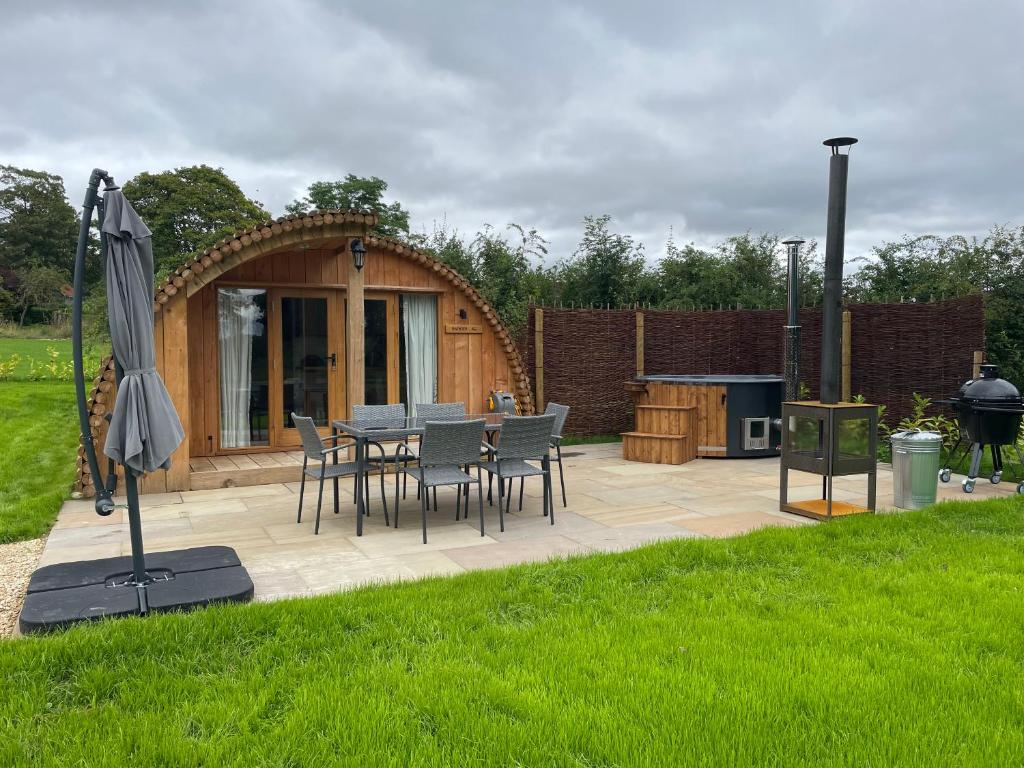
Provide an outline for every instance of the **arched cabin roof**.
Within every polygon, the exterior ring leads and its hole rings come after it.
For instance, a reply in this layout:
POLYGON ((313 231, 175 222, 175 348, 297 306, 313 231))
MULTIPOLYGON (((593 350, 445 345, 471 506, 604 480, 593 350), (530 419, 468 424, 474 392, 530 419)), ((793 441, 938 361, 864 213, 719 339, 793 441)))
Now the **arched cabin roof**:
MULTIPOLYGON (((337 240, 339 244, 352 237, 363 237, 368 248, 387 250, 439 275, 467 297, 477 307, 499 341, 507 359, 515 394, 523 413, 534 413, 534 405, 526 367, 512 338, 495 311, 473 286, 455 270, 443 262, 402 242, 374 234, 369 230, 378 222, 375 214, 363 211, 318 210, 276 218, 237 232, 201 252, 178 267, 155 291, 154 312, 160 312, 167 303, 183 300, 217 277, 246 262, 292 246, 300 246, 337 240)), ((112 358, 108 357, 102 363, 89 396, 90 418, 96 437, 107 408, 114 374, 112 358)), ((76 487, 82 491, 80 479, 87 466, 80 446, 76 487)))

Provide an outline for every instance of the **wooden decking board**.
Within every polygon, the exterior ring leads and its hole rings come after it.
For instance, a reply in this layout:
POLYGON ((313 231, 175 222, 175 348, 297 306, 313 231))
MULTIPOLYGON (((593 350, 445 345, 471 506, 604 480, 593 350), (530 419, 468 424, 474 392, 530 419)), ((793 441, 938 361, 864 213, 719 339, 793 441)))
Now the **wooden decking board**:
POLYGON ((250 456, 242 454, 231 455, 230 457, 238 469, 257 469, 261 466, 255 462, 250 456))

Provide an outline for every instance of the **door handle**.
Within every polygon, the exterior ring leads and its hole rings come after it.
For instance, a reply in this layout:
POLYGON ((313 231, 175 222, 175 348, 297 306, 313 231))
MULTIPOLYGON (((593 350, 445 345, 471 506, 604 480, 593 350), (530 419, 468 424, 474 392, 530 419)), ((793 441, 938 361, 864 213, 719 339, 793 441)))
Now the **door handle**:
POLYGON ((331 366, 331 370, 336 370, 337 360, 337 354, 332 352, 329 356, 331 366))

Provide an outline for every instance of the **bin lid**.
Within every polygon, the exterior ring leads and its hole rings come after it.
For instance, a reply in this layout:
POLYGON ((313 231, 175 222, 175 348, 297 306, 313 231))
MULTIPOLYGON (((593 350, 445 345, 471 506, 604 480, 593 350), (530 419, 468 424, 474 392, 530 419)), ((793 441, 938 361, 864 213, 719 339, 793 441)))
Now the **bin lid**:
POLYGON ((891 434, 891 439, 894 441, 918 443, 923 443, 942 442, 942 436, 938 433, 927 431, 915 430, 902 430, 891 434))

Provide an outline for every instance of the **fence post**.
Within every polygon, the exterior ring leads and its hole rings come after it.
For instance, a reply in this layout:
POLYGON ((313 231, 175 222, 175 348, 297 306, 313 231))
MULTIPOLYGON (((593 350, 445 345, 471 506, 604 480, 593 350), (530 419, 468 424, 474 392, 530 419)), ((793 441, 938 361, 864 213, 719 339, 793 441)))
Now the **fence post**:
POLYGON ((644 375, 645 360, 644 359, 644 314, 641 310, 636 313, 636 374, 639 378, 644 375))
POLYGON ((842 312, 842 336, 841 359, 841 401, 846 402, 851 402, 851 313, 848 309, 842 312))
POLYGON ((543 310, 538 307, 535 311, 535 373, 537 412, 542 412, 545 406, 544 395, 544 358, 543 335, 543 310))
POLYGON ((972 378, 980 378, 981 366, 983 363, 984 355, 983 351, 975 351, 973 354, 972 378))

